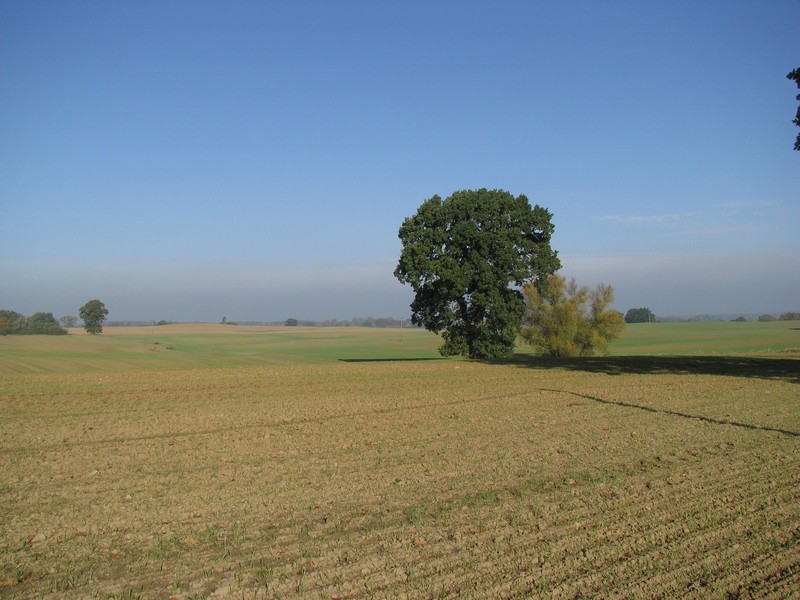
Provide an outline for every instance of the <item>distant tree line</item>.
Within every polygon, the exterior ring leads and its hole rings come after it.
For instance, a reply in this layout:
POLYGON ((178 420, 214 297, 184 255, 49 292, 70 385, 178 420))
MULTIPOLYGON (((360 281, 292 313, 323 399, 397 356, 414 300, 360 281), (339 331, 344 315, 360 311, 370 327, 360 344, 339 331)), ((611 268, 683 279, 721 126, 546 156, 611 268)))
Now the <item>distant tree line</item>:
MULTIPOLYGON (((800 313, 796 312, 786 312, 777 317, 771 314, 762 314, 757 318, 757 322, 791 321, 800 320, 800 313)), ((747 322, 749 319, 743 316, 739 316, 730 320, 733 322, 747 322)))
POLYGON ((777 317, 771 314, 764 314, 759 316, 758 319, 759 322, 767 322, 779 320, 782 321, 791 321, 800 320, 800 312, 786 312, 777 317))
POLYGON ((783 321, 789 321, 800 320, 800 312, 785 312, 778 316, 770 314, 763 314, 759 316, 751 315, 749 317, 743 316, 719 315, 715 316, 704 314, 688 317, 670 317, 658 318, 647 308, 629 309, 625 315, 625 323, 654 322, 658 321, 661 322, 710 322, 717 321, 746 322, 751 320, 760 322, 783 321))
MULTIPOLYGON (((74 327, 78 319, 73 316, 64 316, 59 320, 55 318, 51 312, 38 312, 27 316, 12 310, 0 309, 0 335, 65 335, 69 332, 64 327, 74 327)), ((79 314, 84 323, 84 327, 88 333, 95 334, 102 332, 102 325, 108 313, 107 309, 103 303, 98 300, 91 300, 79 309, 79 314)))
POLYGON ((656 322, 656 317, 649 308, 644 307, 642 308, 633 308, 628 310, 625 315, 624 319, 626 323, 641 323, 656 322))
POLYGON ((67 330, 60 326, 59 321, 54 317, 52 313, 38 312, 26 317, 25 315, 12 310, 6 310, 0 310, 0 335, 63 335, 67 334, 67 330))
POLYGON ((154 321, 130 321, 116 320, 114 321, 108 321, 104 326, 111 327, 121 327, 144 326, 163 326, 173 324, 176 322, 164 320, 154 321))
POLYGON ((289 318, 280 324, 287 326, 335 327, 367 327, 386 328, 417 327, 411 324, 410 319, 401 320, 393 317, 384 317, 380 318, 368 317, 364 318, 360 317, 355 317, 350 320, 345 320, 331 319, 323 321, 301 321, 295 318, 289 318))

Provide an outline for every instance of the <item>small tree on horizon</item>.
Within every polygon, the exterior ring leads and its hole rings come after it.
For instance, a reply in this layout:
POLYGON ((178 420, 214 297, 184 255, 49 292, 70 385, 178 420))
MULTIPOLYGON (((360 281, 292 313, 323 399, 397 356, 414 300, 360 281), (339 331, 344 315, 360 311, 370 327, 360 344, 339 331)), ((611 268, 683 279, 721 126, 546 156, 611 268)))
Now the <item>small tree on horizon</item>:
POLYGON ((626 323, 641 323, 654 322, 656 321, 656 317, 649 308, 643 307, 645 308, 634 308, 627 311, 624 318, 626 323))
POLYGON ((101 301, 95 299, 89 301, 79 309, 79 316, 84 322, 84 329, 90 334, 94 335, 102 333, 102 325, 108 314, 108 310, 101 301))
POLYGON ((78 318, 70 315, 65 315, 67 316, 62 316, 59 320, 62 327, 69 328, 74 328, 77 324, 78 318))

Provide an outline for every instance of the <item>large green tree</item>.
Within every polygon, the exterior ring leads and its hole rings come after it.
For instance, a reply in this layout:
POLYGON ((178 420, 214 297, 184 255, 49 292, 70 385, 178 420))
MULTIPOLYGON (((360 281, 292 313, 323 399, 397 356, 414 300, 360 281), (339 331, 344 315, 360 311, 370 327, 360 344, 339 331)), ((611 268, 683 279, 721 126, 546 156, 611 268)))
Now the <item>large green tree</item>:
POLYGON ((540 286, 548 276, 560 268, 560 262, 550 245, 553 228, 551 213, 538 205, 532 206, 524 195, 515 197, 507 191, 482 189, 457 191, 443 201, 438 194, 422 203, 416 214, 403 222, 399 234, 403 247, 395 275, 401 282, 410 284, 416 294, 411 306, 413 323, 443 336, 444 343, 439 350, 442 355, 465 355, 471 358, 495 358, 509 356, 513 351, 518 330, 525 312, 525 301, 519 288, 531 282, 540 286))
POLYGON ((91 334, 97 334, 102 333, 102 325, 108 314, 108 310, 101 301, 95 299, 89 301, 79 309, 79 316, 84 322, 84 327, 87 332, 91 334))

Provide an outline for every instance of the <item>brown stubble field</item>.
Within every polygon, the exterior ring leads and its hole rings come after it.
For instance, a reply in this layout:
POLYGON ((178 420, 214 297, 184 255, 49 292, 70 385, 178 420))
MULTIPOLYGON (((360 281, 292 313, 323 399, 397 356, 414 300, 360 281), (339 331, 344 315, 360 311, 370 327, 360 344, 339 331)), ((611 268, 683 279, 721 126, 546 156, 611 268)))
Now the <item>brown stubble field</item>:
POLYGON ((800 595, 800 398, 797 375, 741 373, 609 373, 567 368, 445 360, 406 360, 180 370, 151 370, 3 375, 0 379, 2 417, 0 501, 0 597, 39 598, 343 598, 651 597, 786 598, 800 595))

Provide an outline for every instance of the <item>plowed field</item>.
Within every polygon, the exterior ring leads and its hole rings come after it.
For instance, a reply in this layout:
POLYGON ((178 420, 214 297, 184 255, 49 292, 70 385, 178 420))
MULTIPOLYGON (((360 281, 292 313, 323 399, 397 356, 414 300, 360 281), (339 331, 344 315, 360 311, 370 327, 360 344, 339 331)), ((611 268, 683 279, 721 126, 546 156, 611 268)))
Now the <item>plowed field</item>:
POLYGON ((493 365, 453 360, 352 362, 212 369, 0 375, 0 597, 287 598, 433 598, 592 597, 787 598, 800 595, 800 361, 784 357, 760 372, 758 357, 739 372, 657 370, 634 372, 511 364, 493 365))

